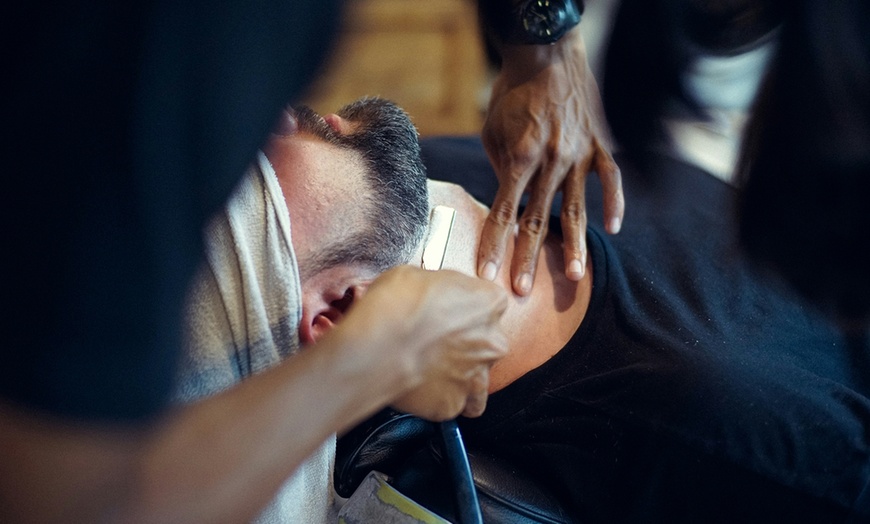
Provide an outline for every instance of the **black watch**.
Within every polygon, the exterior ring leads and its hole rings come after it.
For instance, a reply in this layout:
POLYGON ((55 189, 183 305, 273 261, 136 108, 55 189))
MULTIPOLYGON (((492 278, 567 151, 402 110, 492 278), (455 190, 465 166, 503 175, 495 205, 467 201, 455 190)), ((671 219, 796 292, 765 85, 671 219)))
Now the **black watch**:
POLYGON ((543 45, 552 44, 556 42, 579 23, 584 9, 583 0, 523 0, 513 9, 510 26, 502 35, 505 43, 512 44, 524 44, 543 45))

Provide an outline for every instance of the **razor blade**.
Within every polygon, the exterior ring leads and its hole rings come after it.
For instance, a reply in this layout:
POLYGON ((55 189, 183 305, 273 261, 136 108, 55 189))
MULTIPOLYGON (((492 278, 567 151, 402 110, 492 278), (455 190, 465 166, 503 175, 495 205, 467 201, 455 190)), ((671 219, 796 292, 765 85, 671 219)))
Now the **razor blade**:
POLYGON ((422 268, 428 270, 437 270, 441 269, 445 255, 456 213, 454 208, 439 205, 434 207, 431 213, 429 232, 430 230, 429 239, 424 249, 422 257, 422 268))

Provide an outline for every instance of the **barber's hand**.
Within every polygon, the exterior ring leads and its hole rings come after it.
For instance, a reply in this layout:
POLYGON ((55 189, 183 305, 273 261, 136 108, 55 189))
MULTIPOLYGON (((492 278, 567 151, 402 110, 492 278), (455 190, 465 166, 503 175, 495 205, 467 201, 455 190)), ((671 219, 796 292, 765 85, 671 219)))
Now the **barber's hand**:
POLYGON ((406 376, 402 393, 392 403, 394 408, 436 421, 451 419, 459 415, 478 416, 485 409, 490 366, 507 353, 507 343, 500 321, 507 304, 507 296, 503 289, 491 283, 451 271, 426 271, 408 266, 404 266, 387 271, 371 285, 363 298, 345 320, 345 324, 359 320, 355 315, 365 312, 374 312, 365 329, 386 331, 382 335, 390 341, 391 351, 383 366, 398 366, 406 376))
POLYGON ((487 118, 482 133, 483 142, 499 181, 499 188, 483 230, 477 259, 478 275, 492 281, 503 263, 506 244, 514 232, 518 207, 524 192, 531 194, 528 204, 519 222, 518 236, 511 266, 512 287, 517 294, 526 295, 531 291, 540 248, 546 235, 552 201, 558 190, 563 192, 561 219, 564 239, 563 250, 566 276, 573 280, 580 280, 585 273, 587 251, 585 239, 586 227, 585 186, 587 174, 591 171, 597 172, 603 187, 605 229, 613 235, 620 230, 624 209, 624 203, 620 172, 610 153, 609 133, 604 120, 599 91, 586 59, 585 49, 579 29, 575 28, 553 46, 503 46, 503 67, 493 87, 487 118))

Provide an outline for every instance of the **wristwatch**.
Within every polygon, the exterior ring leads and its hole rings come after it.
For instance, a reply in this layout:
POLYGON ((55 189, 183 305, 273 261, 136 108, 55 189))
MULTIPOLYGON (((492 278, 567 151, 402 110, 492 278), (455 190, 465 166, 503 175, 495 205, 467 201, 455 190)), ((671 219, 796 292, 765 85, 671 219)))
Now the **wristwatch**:
POLYGON ((502 32, 504 42, 510 44, 523 44, 542 45, 553 44, 579 23, 584 9, 583 0, 522 0, 514 9, 509 22, 510 27, 502 32))

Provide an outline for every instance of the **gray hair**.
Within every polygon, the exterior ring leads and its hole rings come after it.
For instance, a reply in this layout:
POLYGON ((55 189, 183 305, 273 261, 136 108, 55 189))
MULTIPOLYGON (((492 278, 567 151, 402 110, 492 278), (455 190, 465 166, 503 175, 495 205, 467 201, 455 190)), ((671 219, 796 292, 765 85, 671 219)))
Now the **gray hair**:
POLYGON ((296 110, 300 124, 333 143, 360 152, 366 165, 365 179, 372 192, 366 196, 364 227, 345 240, 326 247, 308 261, 306 273, 313 273, 344 264, 365 264, 381 271, 408 261, 425 233, 428 214, 428 193, 425 168, 421 157, 417 130, 406 113, 392 102, 379 98, 363 98, 342 108, 337 115, 358 125, 356 131, 346 135, 335 133, 318 118, 313 123, 304 115, 311 110, 302 107, 296 110))

